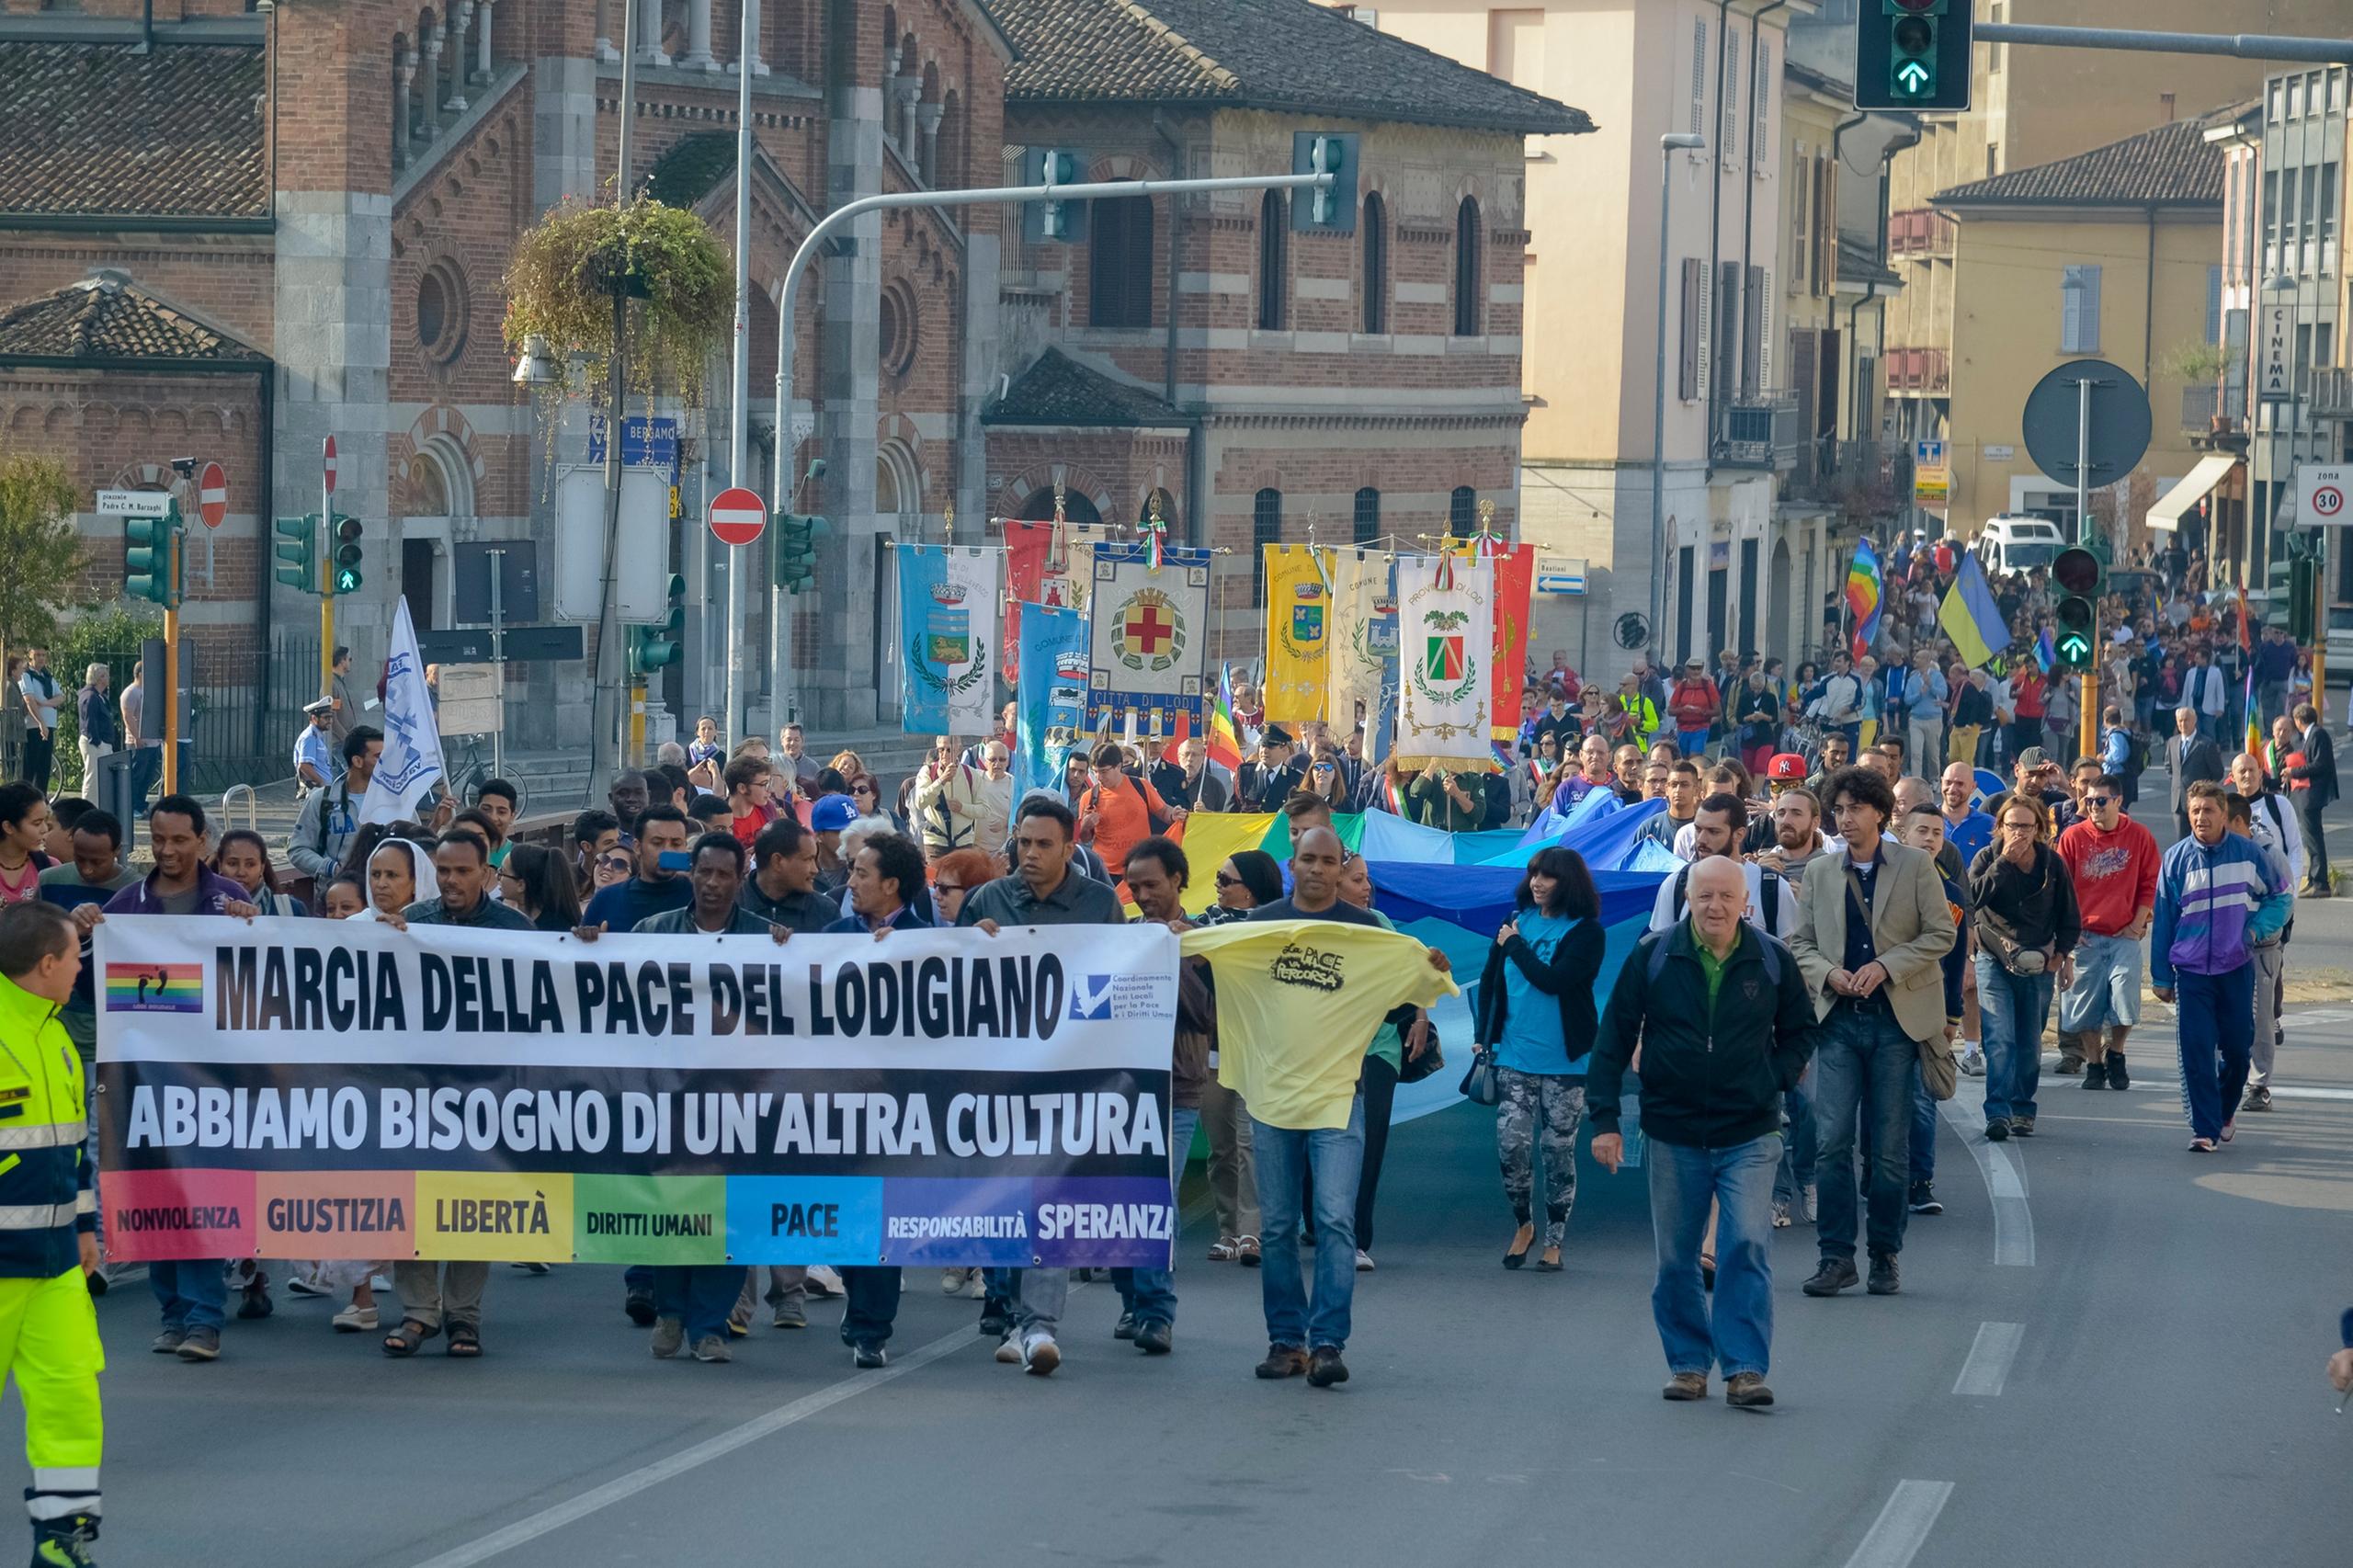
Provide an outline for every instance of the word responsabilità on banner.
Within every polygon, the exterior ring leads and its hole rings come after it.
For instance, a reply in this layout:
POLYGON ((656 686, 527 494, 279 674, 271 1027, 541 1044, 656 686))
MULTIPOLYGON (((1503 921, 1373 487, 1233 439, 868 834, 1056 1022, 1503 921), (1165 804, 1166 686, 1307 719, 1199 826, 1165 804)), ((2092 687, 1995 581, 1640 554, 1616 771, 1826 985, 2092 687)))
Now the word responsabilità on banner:
POLYGON ((1054 1266, 1165 1263, 1176 1221, 1165 1173, 1177 942, 1159 927, 1006 933, 977 945, 970 934, 898 932, 883 945, 863 937, 577 939, 439 927, 426 933, 292 921, 113 922, 99 928, 102 1200, 112 1251, 125 1260, 239 1256, 538 1261, 1054 1266))

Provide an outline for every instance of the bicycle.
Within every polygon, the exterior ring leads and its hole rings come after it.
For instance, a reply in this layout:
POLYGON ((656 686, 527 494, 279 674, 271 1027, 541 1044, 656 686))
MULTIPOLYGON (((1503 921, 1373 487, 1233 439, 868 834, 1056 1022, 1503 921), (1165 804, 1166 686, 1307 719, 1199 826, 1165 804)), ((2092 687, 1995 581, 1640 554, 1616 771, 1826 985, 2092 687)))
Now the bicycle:
MULTIPOLYGON (((483 783, 501 775, 495 771, 493 749, 484 744, 486 737, 479 733, 444 738, 444 781, 461 807, 474 802, 483 783)), ((506 779, 516 790, 515 815, 520 818, 527 809, 528 790, 522 783, 509 777, 506 779)))

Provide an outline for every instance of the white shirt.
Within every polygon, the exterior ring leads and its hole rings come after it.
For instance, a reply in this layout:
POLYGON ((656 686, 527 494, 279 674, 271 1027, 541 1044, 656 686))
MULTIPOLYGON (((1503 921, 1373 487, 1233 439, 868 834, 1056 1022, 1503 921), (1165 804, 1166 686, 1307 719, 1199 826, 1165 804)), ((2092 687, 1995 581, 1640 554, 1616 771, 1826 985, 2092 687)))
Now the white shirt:
POLYGON ((2307 856, 2298 818, 2279 792, 2269 791, 2250 800, 2251 836, 2257 845, 2279 857, 2292 875, 2291 886, 2301 886, 2305 879, 2307 856))

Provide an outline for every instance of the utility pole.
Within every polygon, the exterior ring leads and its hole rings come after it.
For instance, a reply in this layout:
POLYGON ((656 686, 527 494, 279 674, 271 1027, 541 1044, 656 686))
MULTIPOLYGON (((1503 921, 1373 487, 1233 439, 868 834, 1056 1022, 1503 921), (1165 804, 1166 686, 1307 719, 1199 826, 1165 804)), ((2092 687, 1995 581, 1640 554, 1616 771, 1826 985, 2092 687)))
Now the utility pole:
MULTIPOLYGON (((731 488, 750 488, 748 392, 751 346, 748 260, 751 219, 750 168, 754 147, 751 104, 752 61, 756 58, 756 6, 741 5, 741 39, 738 56, 738 114, 735 244, 735 326, 732 373, 731 488)), ((745 738, 745 694, 747 682, 747 643, 743 631, 748 603, 744 578, 748 551, 732 548, 726 554, 727 571, 725 628, 726 665, 721 735, 730 750, 745 738)), ((774 482, 781 488, 782 470, 774 482)))
POLYGON ((182 520, 176 494, 169 506, 166 532, 166 571, 170 592, 165 605, 163 635, 165 651, 163 793, 169 796, 179 791, 180 700, 179 611, 183 579, 182 520))
MULTIPOLYGON (((625 283, 615 283, 611 352, 608 360, 605 463, 606 517, 593 700, 590 767, 584 799, 593 802, 613 771, 620 740, 622 652, 615 590, 622 491, 622 450, 625 438, 625 343, 628 295, 625 283)), ((617 210, 628 207, 634 111, 637 3, 624 0, 620 113, 616 187, 617 210)))

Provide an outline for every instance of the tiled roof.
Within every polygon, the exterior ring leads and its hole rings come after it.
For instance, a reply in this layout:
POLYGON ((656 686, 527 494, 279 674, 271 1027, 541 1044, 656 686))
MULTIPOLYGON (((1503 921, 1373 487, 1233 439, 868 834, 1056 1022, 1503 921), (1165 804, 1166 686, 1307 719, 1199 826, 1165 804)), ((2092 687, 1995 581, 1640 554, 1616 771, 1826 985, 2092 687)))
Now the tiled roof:
POLYGON ((264 124, 265 64, 259 47, 169 44, 140 55, 129 45, 0 40, 0 213, 262 218, 270 213, 264 124))
POLYGON ((0 358, 21 356, 53 358, 220 361, 225 369, 266 364, 266 357, 246 346, 200 324, 139 290, 118 272, 103 271, 55 292, 0 310, 0 358))
POLYGON ((1166 426, 1186 424, 1185 418, 1158 396, 1073 360, 1051 347, 1021 375, 1014 379, 1006 396, 989 403, 981 413, 983 424, 1123 427, 1166 426))
POLYGON ((1949 187, 1932 198, 1937 206, 1986 205, 2147 206, 2219 206, 2223 196, 2224 150, 2203 140, 2210 120, 2202 117, 2175 121, 2088 152, 1949 187))
POLYGON ((1842 233, 1837 241, 1836 269, 1838 281, 1868 284, 1875 280, 1881 284, 1881 293, 1893 293, 1902 281, 1899 276, 1881 260, 1874 246, 1842 233))
POLYGON ((1020 53, 1005 76, 1008 105, 1094 102, 1193 104, 1247 108, 1534 133, 1580 133, 1595 129, 1586 113, 1501 81, 1309 0, 987 0, 1020 53))

